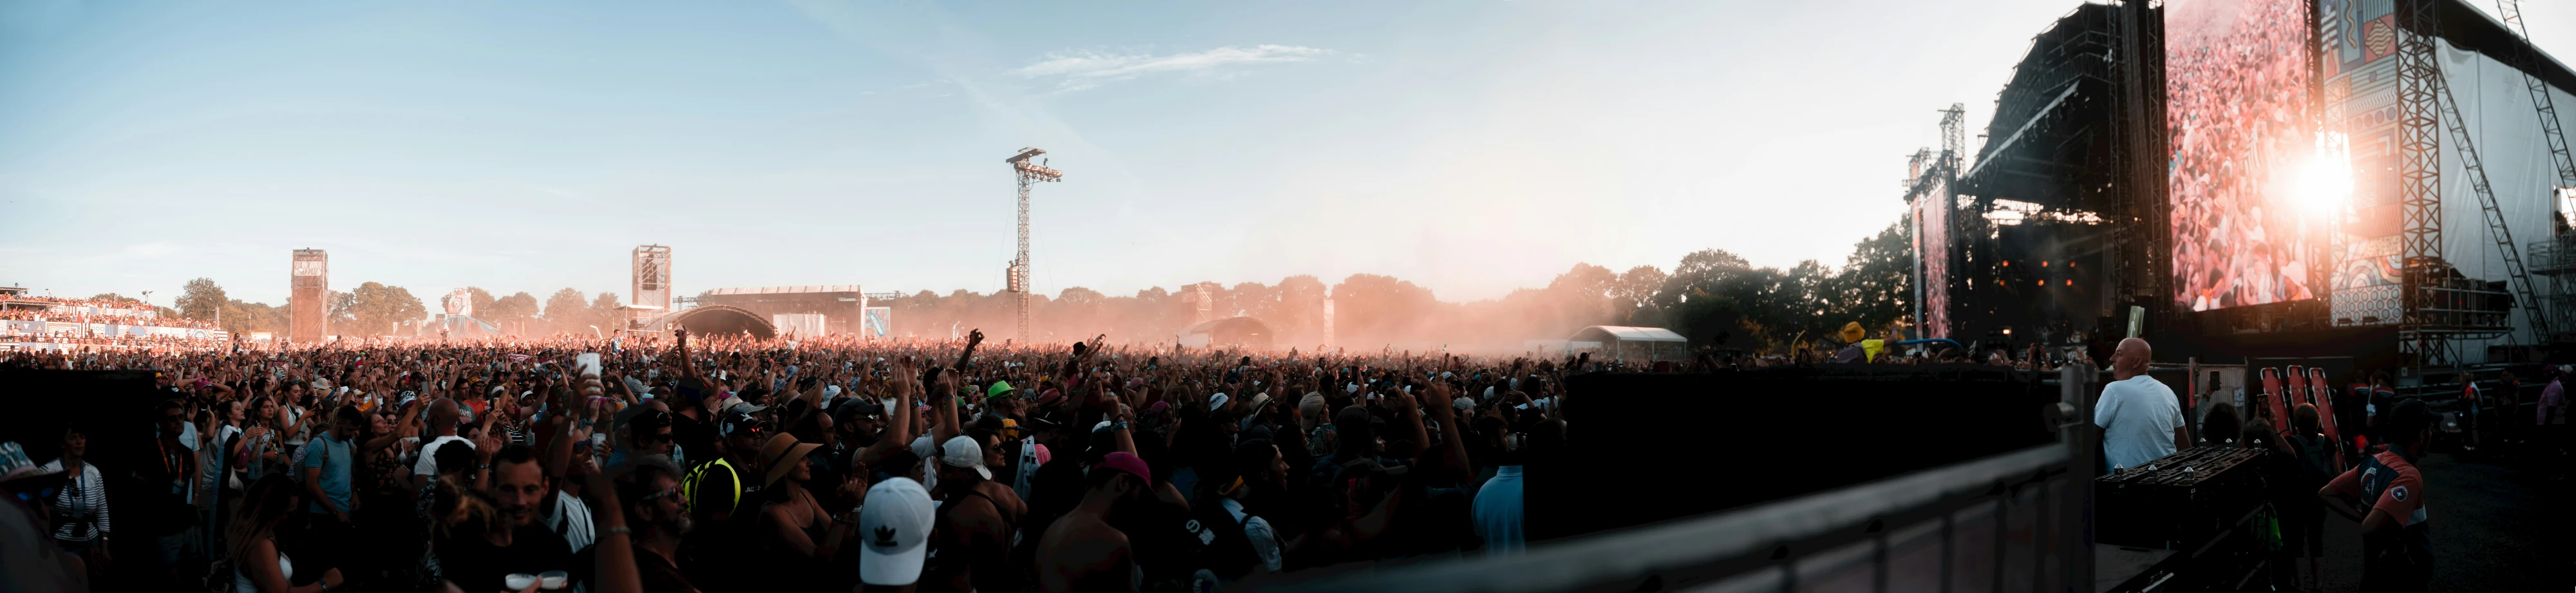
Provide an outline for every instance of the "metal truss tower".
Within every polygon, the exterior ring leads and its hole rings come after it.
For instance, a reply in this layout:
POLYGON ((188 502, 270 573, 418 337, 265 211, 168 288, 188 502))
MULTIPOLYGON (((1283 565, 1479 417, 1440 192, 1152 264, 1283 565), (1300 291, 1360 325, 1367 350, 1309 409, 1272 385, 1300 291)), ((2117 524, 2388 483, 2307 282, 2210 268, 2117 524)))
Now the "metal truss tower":
POLYGON ((1959 176, 1965 174, 1964 131, 1964 103, 1955 103, 1947 109, 1940 111, 1943 115, 1940 121, 1943 145, 1942 164, 1946 170, 1946 179, 1951 185, 1955 185, 1959 176))
POLYGON ((2450 344, 2435 327, 2432 285, 2444 274, 2441 250, 2439 120, 2436 90, 2440 74, 2435 55, 2438 21, 2436 0, 2406 0, 2399 3, 2401 23, 2398 39, 2398 96, 2401 112, 2399 130, 2399 200, 2402 212, 2401 248, 2403 269, 2401 341, 2413 347, 2418 364, 2446 364, 2450 344))
POLYGON ((1046 153, 1043 149, 1025 148, 1016 155, 1005 161, 1013 166, 1017 183, 1017 251, 1009 271, 1008 286, 1016 295, 1017 340, 1026 345, 1033 337, 1029 329, 1030 232, 1029 227, 1029 200, 1031 184, 1043 182, 1059 182, 1062 172, 1044 167, 1044 161, 1035 164, 1027 162, 1046 153))

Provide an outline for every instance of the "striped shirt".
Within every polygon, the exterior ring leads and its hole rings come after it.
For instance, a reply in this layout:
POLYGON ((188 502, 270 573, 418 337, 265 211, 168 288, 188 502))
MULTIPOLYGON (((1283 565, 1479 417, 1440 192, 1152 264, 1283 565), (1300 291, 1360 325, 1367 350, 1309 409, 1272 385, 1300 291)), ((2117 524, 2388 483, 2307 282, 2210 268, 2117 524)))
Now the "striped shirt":
MULTIPOLYGON (((52 505, 52 513, 64 522, 52 536, 58 540, 75 542, 90 541, 112 532, 108 503, 102 475, 94 464, 84 462, 78 475, 66 480, 52 505)), ((42 471, 58 471, 63 469, 62 460, 58 459, 41 466, 42 471)))

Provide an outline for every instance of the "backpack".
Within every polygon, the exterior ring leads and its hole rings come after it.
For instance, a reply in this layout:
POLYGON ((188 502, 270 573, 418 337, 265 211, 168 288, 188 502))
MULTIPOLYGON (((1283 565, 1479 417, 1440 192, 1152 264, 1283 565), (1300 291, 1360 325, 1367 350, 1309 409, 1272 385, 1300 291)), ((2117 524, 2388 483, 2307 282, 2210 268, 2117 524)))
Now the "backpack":
POLYGON ((2306 483, 2322 484, 2334 478, 2336 474, 2333 470, 2334 454, 2329 440, 2319 435, 2296 435, 2287 440, 2298 450, 2299 476, 2306 483))
POLYGON ((204 593, 235 593, 236 589, 235 569, 236 561, 230 557, 211 561, 198 589, 204 593))
POLYGON ((1239 580, 1261 565, 1262 560, 1252 546, 1245 529, 1253 515, 1246 513, 1239 519, 1224 507, 1220 496, 1203 498, 1194 505, 1184 528, 1192 537, 1189 541, 1192 545, 1189 556, 1194 567, 1207 569, 1226 581, 1239 580))
POLYGON ((322 465, 327 469, 329 456, 327 443, 325 439, 333 439, 326 432, 323 436, 310 440, 303 446, 299 447, 290 457, 289 461, 286 465, 286 474, 290 482, 302 485, 303 461, 308 454, 317 448, 322 450, 322 465))
POLYGON ((714 497, 720 493, 730 497, 722 502, 710 500, 703 504, 722 504, 727 513, 736 511, 744 495, 739 473, 727 459, 719 457, 714 460, 700 464, 688 470, 682 484, 684 508, 693 513, 698 512, 697 505, 701 504, 700 496, 714 497), (730 493, 714 491, 700 493, 700 483, 710 477, 718 469, 723 470, 722 476, 729 480, 730 493))

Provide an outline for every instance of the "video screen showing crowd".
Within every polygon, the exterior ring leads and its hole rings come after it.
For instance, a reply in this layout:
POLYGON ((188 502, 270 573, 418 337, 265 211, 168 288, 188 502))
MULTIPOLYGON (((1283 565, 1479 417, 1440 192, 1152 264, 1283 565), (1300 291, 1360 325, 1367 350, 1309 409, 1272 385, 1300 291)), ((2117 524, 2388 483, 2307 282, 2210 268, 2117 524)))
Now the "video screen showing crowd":
POLYGON ((2294 188, 2302 160, 2315 140, 2309 117, 2309 12, 2299 0, 2180 0, 2164 4, 2167 117, 2172 153, 2169 181, 2173 246, 2172 278, 2178 307, 2194 311, 2318 298, 2310 276, 2318 262, 2300 234, 2324 230, 2303 228, 2294 188))
MULTIPOLYGON (((1687 366, 1453 356, 1192 350, 1104 344, 996 346, 975 333, 962 340, 749 339, 672 335, 444 343, 435 341, 267 350, 235 348, 0 353, 0 371, 146 369, 155 377, 153 417, 64 418, 52 461, 34 464, 22 442, 0 444, 2 540, 11 583, 26 591, 141 589, 316 593, 323 591, 1167 591, 1241 588, 1332 565, 1454 554, 1516 554, 1525 548, 1523 465, 1565 449, 1564 378, 1585 371, 1702 372, 1748 364, 1705 357, 1687 366), (140 468, 91 463, 89 436, 149 422, 154 440, 140 468)), ((2120 344, 2095 417, 2113 464, 2131 468, 2194 447, 2282 448, 2288 460, 2326 449, 2313 409, 2276 423, 2186 401, 2144 373, 2152 351, 2135 339, 2120 344)), ((2338 511, 2387 534, 2422 533, 2423 487, 2411 468, 2414 416, 2392 400, 2395 423, 2373 432, 2387 444, 2364 461, 2305 472, 2303 508, 2338 511)), ((1920 355, 1853 331, 1841 351, 1797 364, 1897 363, 1920 355)), ((1997 353, 1983 363, 2043 368, 2062 362, 1997 353)), ((2541 410, 2564 421, 2564 394, 2553 380, 2541 410)))

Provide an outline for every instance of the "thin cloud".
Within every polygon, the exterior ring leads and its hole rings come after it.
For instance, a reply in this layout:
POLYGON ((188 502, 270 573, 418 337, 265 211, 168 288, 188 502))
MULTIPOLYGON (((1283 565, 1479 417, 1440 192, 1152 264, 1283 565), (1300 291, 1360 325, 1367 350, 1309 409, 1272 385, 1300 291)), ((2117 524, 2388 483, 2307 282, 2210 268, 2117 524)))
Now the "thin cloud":
POLYGON ((1115 54, 1092 51, 1050 53, 1042 60, 1019 69, 1016 73, 1029 78, 1052 78, 1058 80, 1058 91, 1068 91, 1094 88, 1105 82, 1131 79, 1148 74, 1174 72, 1222 78, 1232 76, 1238 68, 1258 64, 1312 62, 1319 58, 1337 55, 1335 50, 1296 46, 1265 44, 1247 47, 1229 46, 1197 52, 1157 56, 1145 54, 1115 54))

